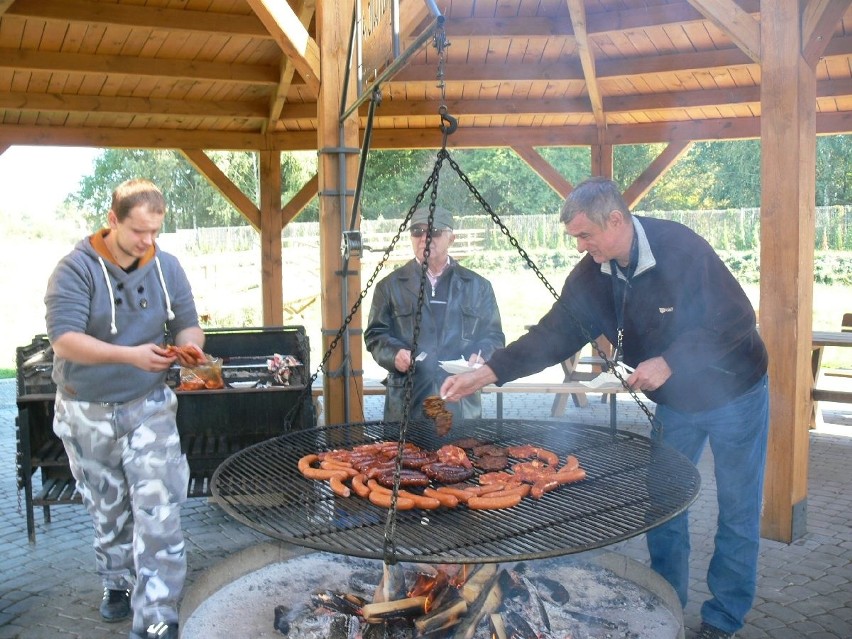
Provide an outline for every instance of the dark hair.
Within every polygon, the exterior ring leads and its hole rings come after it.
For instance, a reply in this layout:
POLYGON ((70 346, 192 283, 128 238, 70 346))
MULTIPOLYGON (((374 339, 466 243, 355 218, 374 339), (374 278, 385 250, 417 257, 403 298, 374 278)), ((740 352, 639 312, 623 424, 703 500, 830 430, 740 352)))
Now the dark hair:
POLYGON ((124 182, 114 189, 112 196, 111 208, 119 221, 124 221, 133 209, 141 205, 147 205, 150 210, 156 213, 165 214, 166 206, 165 198, 159 188, 150 181, 142 179, 132 179, 124 182))
POLYGON ((589 220, 603 228, 606 224, 610 212, 614 210, 620 211, 626 219, 630 219, 631 214, 618 186, 614 181, 601 177, 592 177, 579 184, 567 197, 561 209, 560 220, 563 224, 571 222, 575 216, 581 213, 585 214, 589 220))

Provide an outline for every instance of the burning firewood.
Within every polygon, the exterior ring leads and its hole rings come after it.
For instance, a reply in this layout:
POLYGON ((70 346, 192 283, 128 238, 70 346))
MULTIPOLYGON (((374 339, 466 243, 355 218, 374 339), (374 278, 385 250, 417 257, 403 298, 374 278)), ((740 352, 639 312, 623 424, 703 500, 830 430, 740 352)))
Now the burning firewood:
POLYGON ((463 599, 457 599, 435 609, 414 621, 414 624, 419 636, 424 636, 450 628, 458 624, 467 612, 468 608, 467 602, 463 599))
MULTIPOLYGON (((476 598, 469 606, 469 612, 455 630, 451 639, 472 639, 481 620, 487 615, 497 612, 503 602, 503 595, 508 584, 508 578, 504 570, 497 571, 497 564, 488 564, 489 568, 486 572, 487 577, 486 581, 478 581, 482 584, 481 588, 469 589, 468 594, 479 592, 476 598)), ((474 578, 483 570, 479 569, 473 576, 474 578)), ((481 579, 485 579, 484 575, 481 579)))
POLYGON ((385 562, 383 565, 383 572, 381 580, 376 588, 373 598, 373 603, 379 603, 389 601, 395 601, 407 597, 407 591, 403 566, 399 563, 391 565, 385 562))
POLYGON ((411 617, 423 614, 425 610, 427 599, 426 595, 414 597, 408 597, 398 600, 367 604, 362 609, 362 615, 364 620, 368 623, 380 623, 387 620, 411 617))
POLYGON ((490 585, 491 581, 497 574, 498 564, 482 564, 477 567, 472 574, 470 574, 462 587, 461 596, 470 604, 479 598, 485 588, 490 585))

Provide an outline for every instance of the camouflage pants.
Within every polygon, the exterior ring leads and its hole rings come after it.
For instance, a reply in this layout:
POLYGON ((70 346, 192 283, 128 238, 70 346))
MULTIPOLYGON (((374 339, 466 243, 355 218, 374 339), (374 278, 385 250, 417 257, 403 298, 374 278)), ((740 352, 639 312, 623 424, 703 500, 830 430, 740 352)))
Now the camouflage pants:
POLYGON ((177 606, 186 576, 186 554, 180 519, 180 504, 185 501, 189 474, 188 464, 181 452, 176 423, 177 397, 165 384, 144 398, 122 403, 105 403, 74 401, 56 395, 54 432, 62 439, 78 489, 92 518, 95 532, 94 545, 97 567, 105 588, 116 589, 132 588, 133 629, 142 629, 157 621, 178 621, 177 606))

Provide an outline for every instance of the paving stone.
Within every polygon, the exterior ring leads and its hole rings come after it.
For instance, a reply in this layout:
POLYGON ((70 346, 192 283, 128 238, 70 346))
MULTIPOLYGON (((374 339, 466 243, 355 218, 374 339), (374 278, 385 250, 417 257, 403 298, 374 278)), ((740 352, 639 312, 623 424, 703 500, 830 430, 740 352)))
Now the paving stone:
MULTIPOLYGON (((852 510, 852 438, 811 432, 807 535, 791 544, 761 539, 757 598, 743 629, 736 634, 740 639, 849 639, 852 635, 852 545, 849 514, 852 510)), ((90 521, 83 508, 75 505, 52 507, 52 523, 45 523, 40 509, 36 509, 37 544, 28 544, 23 511, 19 507, 14 472, 0 475, 0 639, 127 639, 128 624, 105 625, 99 618, 100 583, 94 571, 90 521)), ((188 553, 188 586, 208 568, 237 551, 269 539, 233 520, 209 499, 198 498, 187 501, 182 514, 188 553)), ((693 635, 700 625, 700 606, 709 596, 705 579, 715 534, 716 493, 712 475, 712 456, 708 450, 699 462, 703 485, 698 499, 690 509, 690 531, 693 544, 689 600, 684 611, 685 626, 693 635)), ((14 380, 0 381, 0 468, 15 468, 15 414, 14 380)), ((538 395, 506 395, 504 405, 506 416, 548 419, 551 402, 538 395)), ((608 427, 608 407, 592 401, 587 409, 568 406, 564 420, 608 427)), ((648 433, 647 421, 639 409, 628 400, 618 400, 619 428, 644 435, 648 433)), ((615 545, 611 548, 648 565, 644 534, 615 545)), ((381 420, 381 397, 365 397, 365 420, 381 420)), ((824 412, 827 423, 848 426, 852 436, 852 418, 847 411, 824 412)), ((485 416, 495 415, 494 396, 486 396, 485 416)))

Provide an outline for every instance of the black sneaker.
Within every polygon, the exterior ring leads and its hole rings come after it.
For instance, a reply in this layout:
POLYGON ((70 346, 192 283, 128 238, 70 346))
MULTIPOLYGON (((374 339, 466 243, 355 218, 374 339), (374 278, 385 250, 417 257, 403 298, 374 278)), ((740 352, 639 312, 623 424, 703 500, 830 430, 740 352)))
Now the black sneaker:
POLYGON ((698 633, 694 639, 735 639, 735 633, 729 633, 722 630, 705 622, 703 622, 698 633))
POLYGON ((118 590, 112 589, 104 589, 103 598, 99 608, 100 614, 103 620, 110 623, 117 622, 127 619, 130 615, 130 591, 125 589, 118 590))

